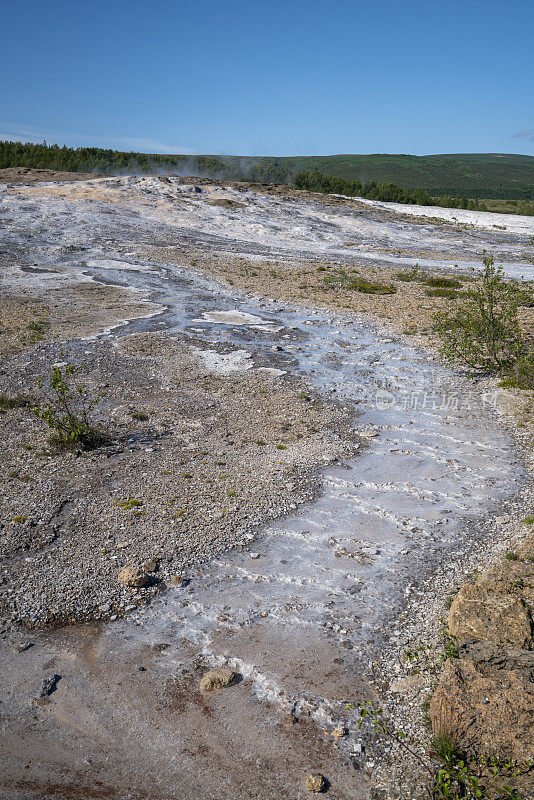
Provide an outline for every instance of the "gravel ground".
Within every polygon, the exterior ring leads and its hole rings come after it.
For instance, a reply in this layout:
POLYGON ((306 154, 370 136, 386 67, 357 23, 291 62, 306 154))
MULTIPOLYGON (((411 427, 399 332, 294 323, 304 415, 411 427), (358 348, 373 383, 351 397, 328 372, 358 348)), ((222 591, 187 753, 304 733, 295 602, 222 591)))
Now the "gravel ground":
POLYGON ((84 344, 82 348, 41 345, 4 363, 0 393, 11 397, 21 393, 38 395, 37 378, 46 378, 53 362, 80 363, 80 374, 95 396, 102 387, 106 395, 95 411, 96 419, 108 428, 111 441, 94 451, 55 451, 48 443, 48 427, 25 408, 7 409, 0 417, 0 427, 6 454, 2 464, 1 549, 3 628, 20 623, 31 626, 111 617, 155 594, 172 578, 186 575, 188 566, 210 558, 225 549, 246 544, 263 523, 289 511, 315 495, 319 468, 351 451, 355 438, 349 410, 313 397, 299 381, 252 370, 219 376, 208 372, 197 352, 198 344, 163 334, 138 334, 113 343, 84 344), (131 562, 139 564, 155 559, 160 563, 149 588, 128 590, 117 583, 118 569, 131 562))

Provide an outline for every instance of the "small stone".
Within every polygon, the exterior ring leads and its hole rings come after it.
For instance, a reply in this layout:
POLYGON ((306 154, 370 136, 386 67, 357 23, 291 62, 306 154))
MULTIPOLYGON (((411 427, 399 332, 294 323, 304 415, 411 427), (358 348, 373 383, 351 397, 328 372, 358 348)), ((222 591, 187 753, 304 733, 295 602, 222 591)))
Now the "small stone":
POLYGON ((313 793, 320 793, 324 791, 326 787, 326 782, 325 778, 322 774, 318 773, 309 773, 306 778, 306 786, 308 790, 313 793))
POLYGON ((140 567, 134 564, 129 564, 121 569, 118 574, 118 581, 125 586, 132 588, 139 588, 147 586, 151 580, 150 576, 140 567))
POLYGON ((256 559, 260 558, 260 554, 256 552, 250 552, 249 556, 250 556, 251 559, 256 559))
POLYGON ((54 674, 49 677, 42 680, 41 687, 39 694, 33 701, 33 705, 42 705, 48 702, 49 695, 55 691, 58 682, 62 677, 58 674, 54 674))
POLYGON ((141 564, 141 569, 146 572, 151 573, 158 571, 160 561, 156 557, 150 560, 141 564))
POLYGON ((340 739, 347 735, 347 731, 344 725, 338 725, 332 732, 332 736, 336 739, 340 739))
POLYGON ((33 646, 33 642, 21 642, 14 645, 13 650, 17 653, 23 652, 27 650, 33 646))
POLYGON ((231 685, 234 681, 236 677, 235 672, 228 668, 221 667, 208 670, 202 677, 200 684, 200 689, 203 691, 212 691, 219 688, 223 688, 231 685))
POLYGON ((183 587, 188 586, 189 580, 183 576, 175 575, 170 579, 169 584, 170 586, 179 587, 183 587))

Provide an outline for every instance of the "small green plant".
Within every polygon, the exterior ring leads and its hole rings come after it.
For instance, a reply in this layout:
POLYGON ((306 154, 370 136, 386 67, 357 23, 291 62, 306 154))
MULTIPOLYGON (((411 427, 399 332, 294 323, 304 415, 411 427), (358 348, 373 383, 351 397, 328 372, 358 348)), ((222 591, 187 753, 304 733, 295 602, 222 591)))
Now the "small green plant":
POLYGON ((505 558, 511 561, 515 561, 519 560, 519 555, 517 552, 513 551, 508 551, 505 556, 505 558))
POLYGON ((432 740, 432 746, 434 754, 446 765, 450 766, 454 764, 464 756, 463 752, 454 738, 450 733, 444 730, 438 733, 432 740))
POLYGON ((29 332, 28 342, 33 345, 42 339, 46 330, 50 324, 49 318, 45 316, 30 322, 26 327, 29 332))
POLYGON ((534 516, 530 516, 530 515, 523 519, 523 523, 529 525, 534 525, 534 516))
POLYGON ((123 510, 127 511, 141 507, 143 505, 143 501, 135 498, 129 498, 128 500, 122 501, 116 504, 123 510))
POLYGON ((141 421, 145 421, 149 419, 149 415, 144 412, 143 412, 135 410, 131 412, 131 415, 134 420, 141 421))
POLYGON ((443 622, 440 629, 440 633, 442 637, 443 645, 443 651, 440 657, 440 662, 442 663, 449 659, 455 659, 459 658, 459 649, 457 640, 449 631, 445 622, 443 622))
MULTIPOLYGON (((520 795, 512 788, 506 785, 498 788, 498 794, 489 791, 481 781, 484 775, 499 776, 516 776, 522 773, 527 773, 532 767, 531 761, 521 764, 514 760, 505 760, 494 757, 471 757, 466 754, 452 733, 444 730, 437 733, 433 739, 430 753, 419 753, 416 745, 409 742, 405 732, 393 728, 386 719, 383 711, 375 701, 366 701, 359 704, 348 703, 345 709, 355 709, 358 714, 358 729, 366 722, 373 726, 378 737, 384 737, 396 743, 412 758, 419 763, 428 776, 424 788, 430 800, 504 800, 521 800, 520 795), (436 770, 436 760, 443 765, 436 770)), ((423 706, 428 708, 428 700, 425 700, 423 706)))
MULTIPOLYGON (((77 369, 72 365, 66 365, 63 370, 60 366, 53 365, 49 381, 52 398, 49 402, 36 403, 32 407, 33 413, 44 421, 53 432, 51 440, 56 447, 63 448, 69 448, 77 446, 87 449, 93 448, 105 442, 107 437, 104 432, 93 423, 90 416, 92 411, 101 399, 102 395, 93 397, 86 385, 73 381, 77 369)), ((38 385, 42 388, 44 382, 39 380, 38 385)))
POLYGON ((481 277, 474 286, 468 289, 456 309, 439 312, 434 316, 434 329, 441 340, 441 353, 448 362, 465 364, 474 370, 482 370, 493 373, 499 373, 514 364, 524 353, 525 348, 518 320, 516 293, 504 279, 502 268, 494 266, 494 260, 486 255, 483 260, 484 270, 481 277))

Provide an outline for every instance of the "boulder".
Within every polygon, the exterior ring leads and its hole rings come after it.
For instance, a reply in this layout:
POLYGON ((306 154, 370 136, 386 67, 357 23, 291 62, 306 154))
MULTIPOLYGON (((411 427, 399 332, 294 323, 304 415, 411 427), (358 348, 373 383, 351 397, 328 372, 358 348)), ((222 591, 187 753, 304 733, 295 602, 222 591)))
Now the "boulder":
POLYGON ((135 564, 130 564, 123 567, 118 574, 118 581, 123 585, 132 588, 141 588, 150 584, 151 578, 149 574, 139 566, 135 564))
POLYGON ((232 684, 236 678, 235 672, 228 668, 222 667, 209 670, 202 676, 200 683, 200 689, 203 691, 213 691, 213 690, 226 687, 232 684))

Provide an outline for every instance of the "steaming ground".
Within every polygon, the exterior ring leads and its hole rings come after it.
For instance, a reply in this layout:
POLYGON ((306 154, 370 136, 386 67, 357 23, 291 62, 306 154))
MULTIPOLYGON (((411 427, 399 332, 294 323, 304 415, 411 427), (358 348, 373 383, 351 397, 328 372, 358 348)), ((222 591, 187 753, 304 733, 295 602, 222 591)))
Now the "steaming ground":
MULTIPOLYGON (((426 296, 424 287, 400 281, 395 273, 419 261, 427 270, 473 276, 486 249, 515 277, 532 278, 532 247, 526 231, 505 230, 414 218, 384 208, 289 190, 202 180, 124 177, 1 187, 2 393, 31 392, 52 362, 75 359, 90 386, 106 389, 100 420, 111 425, 112 441, 94 453, 55 454, 47 447, 45 427, 21 407, 1 415, 6 453, 2 489, 3 782, 0 795, 7 798, 181 798, 304 798, 306 772, 322 771, 330 782, 330 798, 367 798, 375 748, 370 730, 359 730, 347 703, 377 695, 375 661, 388 650, 396 618, 440 566, 455 563, 480 543, 488 555, 499 537, 488 535, 484 517, 517 491, 526 479, 520 454, 484 393, 491 385, 472 385, 375 323, 379 317, 391 330, 424 333, 431 312, 444 301, 426 296), (342 268, 397 287, 395 295, 365 295, 325 285, 323 273, 342 268), (208 695, 199 691, 199 678, 208 666, 230 665, 242 678, 233 686, 208 695), (117 583, 118 569, 132 560, 151 572, 152 587, 128 590, 117 583), (32 704, 43 678, 62 676, 47 702, 32 704), (377 393, 386 391, 396 403, 377 404, 377 393), (419 405, 429 395, 440 402, 419 405)), ((523 309, 522 325, 531 327, 531 309, 523 309)))

